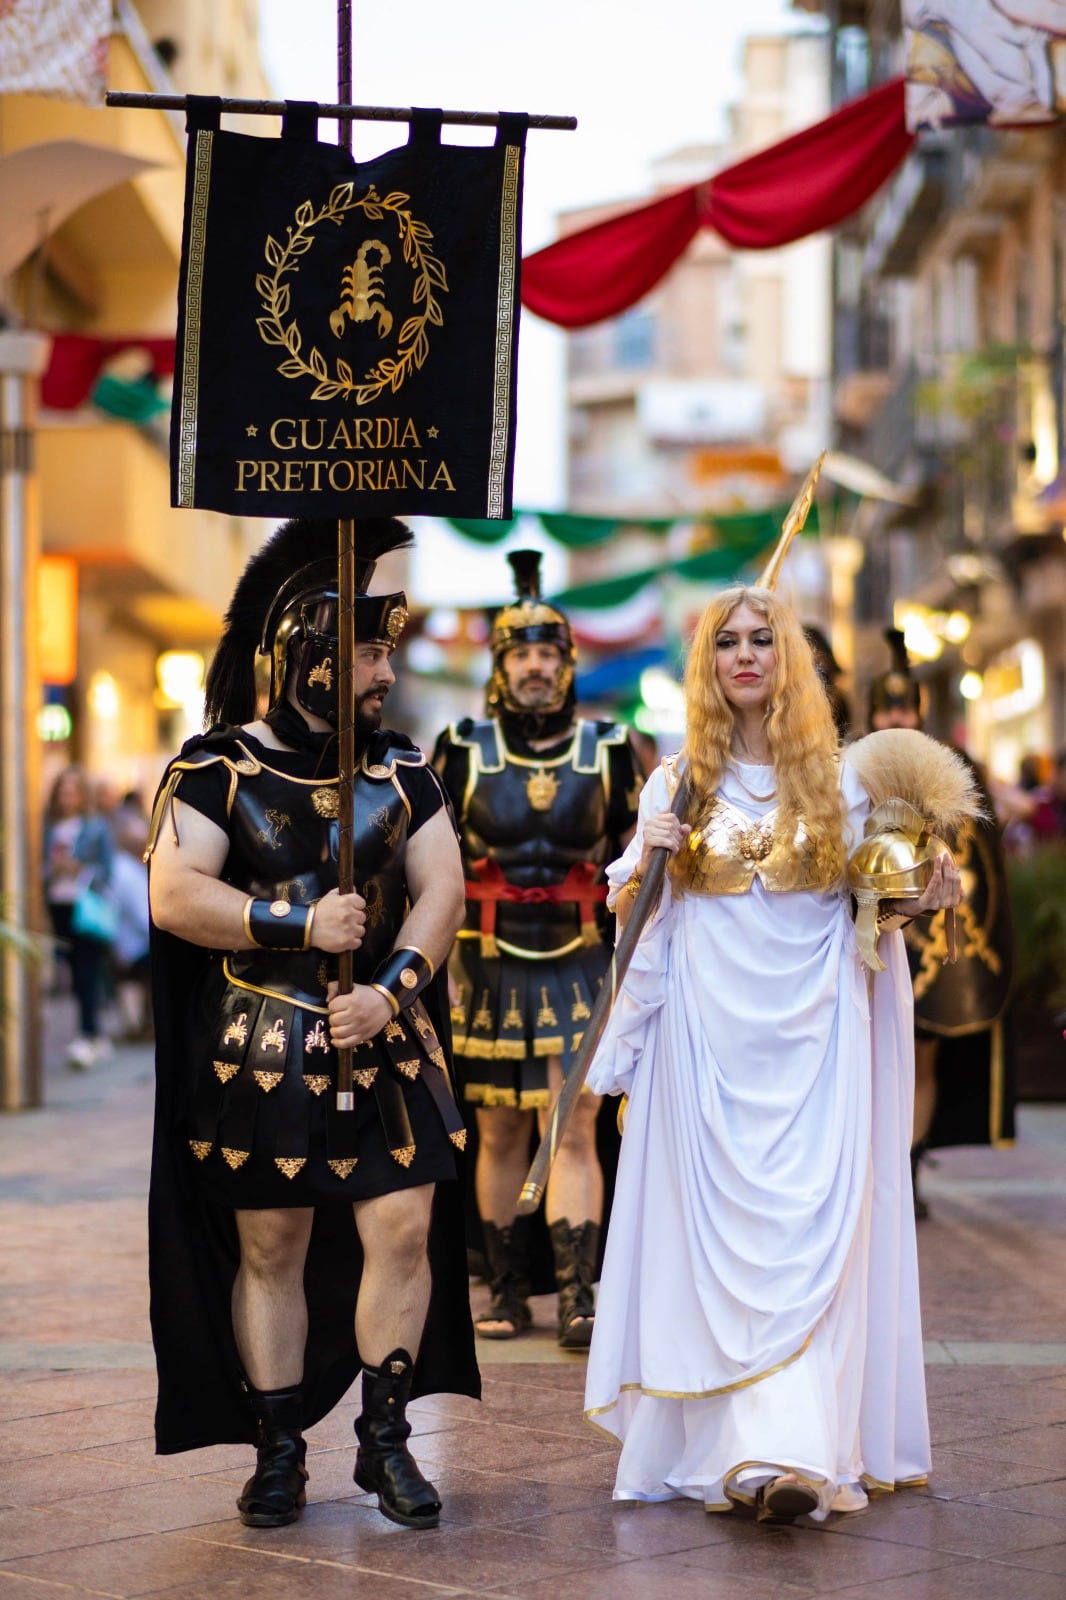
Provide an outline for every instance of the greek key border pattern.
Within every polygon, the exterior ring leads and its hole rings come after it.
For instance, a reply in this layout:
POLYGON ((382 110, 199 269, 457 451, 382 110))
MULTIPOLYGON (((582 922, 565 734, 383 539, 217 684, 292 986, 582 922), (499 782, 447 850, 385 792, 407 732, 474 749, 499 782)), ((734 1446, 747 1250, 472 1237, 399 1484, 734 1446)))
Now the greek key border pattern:
POLYGON ((514 379, 513 364, 514 332, 518 310, 516 290, 519 183, 521 147, 508 144, 505 149, 503 181, 501 196, 500 263, 497 309, 497 336, 495 352, 493 414, 486 513, 487 518, 502 518, 504 513, 509 435, 510 401, 514 379))
POLYGON ((201 129, 196 134, 193 184, 190 212, 182 359, 182 396, 179 423, 178 476, 178 505, 188 509, 194 506, 200 358, 199 349, 203 292, 206 231, 214 131, 201 129))

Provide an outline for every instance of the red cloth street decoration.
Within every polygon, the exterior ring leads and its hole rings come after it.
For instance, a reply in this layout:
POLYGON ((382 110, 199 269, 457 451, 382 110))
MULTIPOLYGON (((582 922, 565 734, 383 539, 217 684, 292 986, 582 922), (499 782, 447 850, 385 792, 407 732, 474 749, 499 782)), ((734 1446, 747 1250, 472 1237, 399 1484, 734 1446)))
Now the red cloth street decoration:
POLYGON ((523 260, 522 301, 527 310, 569 329, 582 327, 621 313, 653 289, 691 242, 701 224, 700 185, 690 187, 567 236, 523 260))
POLYGON ((771 249, 834 226, 860 208, 901 163, 914 142, 904 123, 904 81, 900 77, 836 111, 832 115, 706 180, 568 236, 523 260, 523 305, 541 317, 567 328, 582 327, 621 313, 653 288, 683 252, 701 225, 712 228, 737 249, 771 249))
POLYGON ((105 365, 116 356, 128 350, 145 351, 152 377, 157 380, 170 377, 174 370, 175 342, 174 337, 148 338, 135 336, 104 338, 75 334, 54 334, 47 367, 41 381, 41 401, 45 407, 58 410, 75 410, 87 401, 105 365))

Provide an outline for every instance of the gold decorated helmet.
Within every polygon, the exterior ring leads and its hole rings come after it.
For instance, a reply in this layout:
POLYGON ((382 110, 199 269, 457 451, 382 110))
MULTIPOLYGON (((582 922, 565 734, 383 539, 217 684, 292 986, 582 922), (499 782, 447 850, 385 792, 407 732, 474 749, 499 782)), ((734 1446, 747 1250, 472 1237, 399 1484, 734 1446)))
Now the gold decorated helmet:
POLYGON ((877 903, 884 899, 919 899, 929 879, 936 856, 951 852, 946 842, 934 833, 921 813, 898 795, 884 800, 868 814, 863 840, 850 857, 847 870, 848 886, 857 901, 856 932, 860 955, 872 970, 883 970, 884 964, 877 954, 877 903))
POLYGON ((541 552, 533 550, 518 550, 507 556, 514 575, 516 598, 501 608, 494 619, 491 636, 492 673, 488 690, 488 707, 495 715, 499 710, 522 711, 510 699, 503 660, 508 650, 518 645, 541 642, 553 644, 560 650, 563 666, 557 703, 544 709, 550 712, 558 711, 573 699, 576 650, 569 624, 564 614, 541 598, 540 577, 541 552))

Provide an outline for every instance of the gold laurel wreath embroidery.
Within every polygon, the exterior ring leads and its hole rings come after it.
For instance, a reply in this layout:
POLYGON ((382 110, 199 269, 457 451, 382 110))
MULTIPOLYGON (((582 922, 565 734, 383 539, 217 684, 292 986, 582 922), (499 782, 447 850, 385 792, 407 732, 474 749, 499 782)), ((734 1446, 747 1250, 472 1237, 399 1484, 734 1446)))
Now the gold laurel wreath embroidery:
POLYGON ((445 269, 428 246, 433 231, 403 207, 411 196, 395 190, 382 199, 372 184, 361 199, 353 199, 354 182, 336 185, 324 206, 316 213, 310 200, 300 203, 293 217, 297 227, 287 226, 285 246, 268 234, 264 254, 274 273, 256 275, 256 288, 266 315, 256 320, 263 342, 284 347, 290 354, 277 370, 286 378, 309 377, 317 380, 311 398, 324 399, 353 395, 356 404, 366 404, 376 399, 386 387, 397 393, 413 367, 422 368, 429 351, 427 324, 443 327, 443 315, 433 291, 448 292, 445 269), (299 270, 296 258, 312 249, 315 229, 325 221, 339 226, 347 212, 361 209, 369 220, 379 220, 389 211, 396 217, 405 262, 412 264, 415 275, 413 302, 424 305, 423 311, 406 319, 401 329, 395 358, 383 357, 358 381, 348 363, 338 357, 332 379, 325 359, 313 345, 306 360, 301 355, 302 337, 295 319, 286 326, 284 320, 290 311, 290 285, 281 282, 285 274, 299 270))

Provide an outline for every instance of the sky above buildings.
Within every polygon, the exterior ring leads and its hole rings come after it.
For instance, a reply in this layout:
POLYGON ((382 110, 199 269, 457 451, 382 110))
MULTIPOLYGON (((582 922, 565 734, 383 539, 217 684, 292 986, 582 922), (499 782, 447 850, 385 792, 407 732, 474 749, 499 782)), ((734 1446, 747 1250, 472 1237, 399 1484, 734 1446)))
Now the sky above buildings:
MULTIPOLYGON (((742 42, 746 36, 818 26, 782 0, 541 0, 536 8, 495 0, 353 0, 353 100, 357 103, 539 112, 577 116, 577 132, 530 132, 527 146, 523 251, 527 254, 552 240, 559 211, 609 200, 648 195, 653 161, 682 145, 713 143, 726 133, 726 109, 740 95, 742 42)), ((515 504, 555 508, 563 504, 563 335, 527 313, 520 338, 519 423, 515 478, 515 504)), ((262 52, 267 73, 280 97, 336 100, 336 0, 260 0, 262 52)), ((368 159, 406 138, 402 125, 355 124, 356 159, 368 159)), ((452 142, 483 142, 492 136, 484 130, 444 129, 452 142)))

